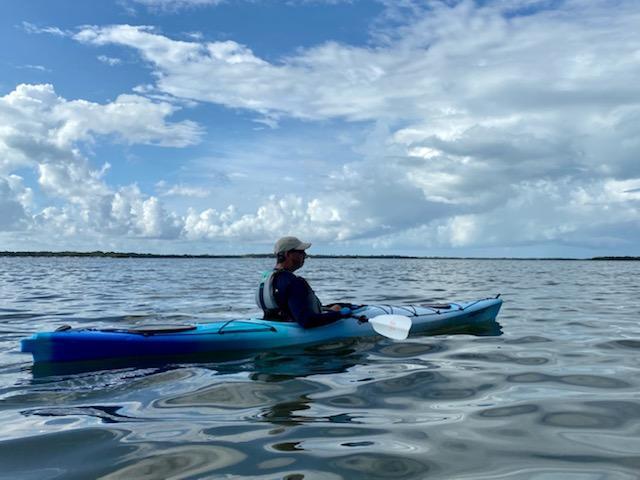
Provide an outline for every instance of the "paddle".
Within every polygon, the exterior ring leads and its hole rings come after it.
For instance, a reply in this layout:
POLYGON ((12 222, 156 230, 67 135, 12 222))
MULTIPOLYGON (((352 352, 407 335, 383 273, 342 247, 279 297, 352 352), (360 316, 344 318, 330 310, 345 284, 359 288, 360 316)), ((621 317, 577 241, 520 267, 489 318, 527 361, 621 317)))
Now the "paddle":
POLYGON ((401 315, 395 315, 387 314, 369 318, 368 321, 376 332, 386 337, 397 340, 403 340, 407 338, 413 323, 409 317, 401 315))

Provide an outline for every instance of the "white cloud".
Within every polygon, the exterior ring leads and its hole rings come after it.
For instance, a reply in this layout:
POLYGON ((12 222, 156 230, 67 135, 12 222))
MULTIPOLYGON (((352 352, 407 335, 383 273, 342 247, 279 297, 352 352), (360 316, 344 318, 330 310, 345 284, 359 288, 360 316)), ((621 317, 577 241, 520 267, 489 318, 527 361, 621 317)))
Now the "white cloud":
POLYGON ((27 64, 16 68, 34 70, 41 72, 51 72, 51 70, 41 65, 35 65, 27 64))
POLYGON ((78 142, 91 140, 95 135, 114 135, 122 141, 129 143, 155 144, 166 146, 184 146, 198 142, 202 132, 198 125, 190 121, 170 123, 166 121, 178 108, 166 102, 157 102, 135 95, 120 95, 113 103, 101 104, 80 100, 69 101, 57 96, 51 85, 26 85, 22 84, 0 99, 0 150, 5 153, 0 161, 6 165, 15 164, 28 164, 34 161, 51 161, 76 154, 72 147, 78 142))
POLYGON ((77 220, 70 216, 67 209, 63 209, 56 207, 46 207, 39 213, 33 216, 33 222, 35 228, 36 226, 37 231, 47 237, 50 245, 53 238, 75 237, 78 233, 77 220))
POLYGON ((247 47, 232 41, 196 43, 169 39, 150 28, 125 25, 85 28, 76 35, 75 39, 99 45, 118 44, 136 49, 158 70, 158 89, 176 96, 218 103, 231 107, 313 119, 340 117, 352 120, 411 120, 418 119, 458 121, 499 118, 517 109, 523 114, 546 114, 555 106, 584 110, 625 104, 633 95, 632 80, 637 72, 634 42, 628 40, 639 15, 631 2, 624 2, 615 10, 601 8, 604 2, 579 2, 584 11, 542 12, 536 15, 506 19, 496 7, 479 8, 466 1, 453 8, 441 6, 425 12, 402 29, 393 43, 375 48, 351 46, 330 42, 300 52, 277 63, 270 63, 258 57, 247 47), (553 49, 554 59, 549 61, 547 53, 553 49))
POLYGON ((8 230, 21 229, 28 225, 28 210, 32 202, 32 193, 31 189, 24 187, 22 178, 16 175, 10 175, 5 177, 0 176, 0 230, 8 230))
POLYGON ((164 102, 155 102, 140 96, 122 94, 112 103, 101 105, 81 100, 66 102, 55 110, 58 118, 65 123, 58 133, 60 141, 84 139, 91 135, 101 135, 114 134, 121 140, 128 143, 149 144, 178 147, 190 145, 198 142, 202 132, 201 128, 194 122, 186 120, 174 123, 167 123, 165 119, 173 114, 178 109, 174 105, 164 102))
MULTIPOLYGON (((0 147, 4 154, 3 170, 7 172, 18 168, 29 167, 35 170, 40 190, 49 197, 62 200, 62 205, 36 209, 32 204, 32 191, 23 187, 21 178, 11 174, 0 181, 0 207, 4 220, 0 227, 4 232, 30 226, 58 238, 89 238, 106 235, 137 238, 242 239, 264 240, 287 228, 298 228, 323 238, 340 235, 339 212, 335 206, 325 211, 320 200, 305 201, 299 197, 270 197, 252 213, 238 213, 231 205, 219 213, 211 208, 198 213, 191 211, 184 217, 168 210, 158 198, 146 195, 135 185, 113 189, 104 182, 104 175, 109 169, 109 163, 96 168, 82 152, 80 145, 95 141, 96 135, 114 135, 126 142, 181 146, 196 141, 198 133, 187 121, 185 125, 166 123, 165 118, 173 114, 174 108, 167 104, 155 104, 142 97, 123 95, 111 103, 103 105, 79 100, 68 101, 58 96, 50 85, 21 85, 0 100, 0 116, 3 126, 0 132, 0 147)), ((161 183, 156 186, 163 196, 205 197, 210 193, 201 187, 161 183)))
POLYGON ((153 10, 170 11, 175 11, 192 8, 208 6, 214 6, 225 2, 225 0, 130 0, 130 1, 153 10))
POLYGON ((159 192, 160 196, 178 196, 182 197, 205 198, 211 195, 211 191, 202 187, 192 186, 181 184, 171 185, 164 181, 156 183, 156 187, 159 192))
MULTIPOLYGON (((227 0, 129 0, 129 2, 145 7, 153 11, 170 12, 177 12, 181 10, 232 3, 227 0)), ((342 3, 351 3, 355 0, 284 0, 283 3, 287 5, 310 4, 325 4, 334 5, 342 3)), ((241 1, 247 3, 257 3, 258 0, 233 0, 233 2, 238 3, 241 1)))
POLYGON ((48 26, 44 27, 41 27, 29 22, 23 21, 22 26, 23 30, 30 34, 46 34, 63 37, 69 35, 70 33, 69 31, 65 31, 57 27, 48 26))
POLYGON ((136 186, 120 189, 111 199, 111 210, 109 218, 114 219, 116 227, 122 229, 122 233, 129 235, 156 238, 178 238, 182 228, 181 220, 175 215, 167 211, 155 196, 145 197, 136 186))
POLYGON ((74 203, 83 203, 91 198, 95 195, 103 195, 109 192, 108 187, 102 183, 99 177, 99 172, 91 169, 87 161, 81 157, 70 157, 68 162, 62 163, 42 163, 38 166, 39 174, 39 184, 46 192, 54 196, 64 198, 74 203))
POLYGON ((122 64, 122 60, 118 58, 106 56, 107 55, 100 55, 97 57, 99 61, 106 64, 110 66, 116 66, 122 64))
POLYGON ((208 209, 199 213, 192 210, 185 216, 184 229, 185 236, 191 240, 208 239, 212 240, 223 239, 236 239, 246 241, 264 241, 281 236, 288 232, 294 231, 301 235, 321 241, 330 241, 346 237, 345 227, 336 218, 339 214, 336 209, 327 216, 324 212, 319 218, 320 201, 316 199, 306 202, 302 197, 290 195, 282 196, 271 195, 264 204, 258 207, 255 213, 240 214, 232 204, 222 211, 208 209))
POLYGON ((614 181, 584 183, 575 181, 564 181, 541 181, 529 183, 523 183, 515 188, 516 192, 513 199, 489 214, 485 212, 474 215, 468 218, 472 228, 462 229, 456 224, 449 225, 453 236, 462 235, 461 239, 468 244, 481 245, 497 245, 506 234, 513 244, 537 242, 547 242, 557 240, 585 247, 593 247, 606 236, 610 240, 616 237, 620 228, 627 230, 626 235, 632 234, 626 241, 619 239, 612 242, 624 244, 630 249, 640 234, 640 195, 620 191, 618 182, 614 181), (509 222, 505 225, 504 218, 508 218, 509 222))
POLYGON ((30 219, 36 225, 52 229, 64 235, 72 235, 94 231, 151 237, 175 237, 180 233, 181 223, 174 214, 166 211, 156 198, 143 195, 137 188, 125 188, 115 192, 104 181, 103 177, 110 165, 105 164, 96 169, 82 152, 81 146, 95 141, 97 136, 111 135, 124 142, 174 146, 190 145, 198 141, 201 131, 195 123, 188 121, 170 123, 165 120, 177 110, 175 106, 132 95, 121 95, 112 103, 98 104, 80 100, 69 101, 58 96, 51 85, 21 85, 0 99, 0 175, 5 175, 1 183, 0 206, 5 219, 0 228, 7 230, 18 228, 30 219), (59 199, 66 203, 59 207, 47 206, 40 212, 32 212, 32 191, 23 187, 19 177, 8 173, 26 166, 36 171, 40 190, 49 197, 59 199))

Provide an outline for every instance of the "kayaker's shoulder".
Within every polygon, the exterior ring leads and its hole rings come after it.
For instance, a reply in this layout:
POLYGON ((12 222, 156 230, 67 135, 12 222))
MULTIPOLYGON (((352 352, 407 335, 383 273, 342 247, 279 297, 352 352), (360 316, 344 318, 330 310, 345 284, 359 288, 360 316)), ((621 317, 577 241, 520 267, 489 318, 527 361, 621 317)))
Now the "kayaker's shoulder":
POLYGON ((289 283, 294 282, 300 278, 301 277, 299 277, 293 273, 286 270, 277 270, 275 273, 275 277, 278 282, 285 282, 289 283))
POLYGON ((285 270, 281 270, 276 273, 274 280, 275 284, 280 291, 289 291, 289 289, 305 289, 308 284, 304 278, 294 274, 294 273, 285 270))

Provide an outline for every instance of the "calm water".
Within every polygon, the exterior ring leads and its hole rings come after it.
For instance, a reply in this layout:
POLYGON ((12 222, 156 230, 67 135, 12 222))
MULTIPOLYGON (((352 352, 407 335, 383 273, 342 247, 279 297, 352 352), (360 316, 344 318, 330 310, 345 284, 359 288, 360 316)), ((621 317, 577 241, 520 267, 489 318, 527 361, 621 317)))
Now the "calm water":
POLYGON ((62 324, 101 326, 200 321, 210 318, 232 318, 253 315, 253 285, 260 271, 271 266, 268 260, 46 259, 0 259, 0 479, 151 479, 186 478, 333 479, 418 478, 444 479, 638 479, 640 465, 640 262, 409 260, 309 260, 302 271, 325 302, 344 299, 365 303, 403 303, 473 299, 501 293, 505 301, 499 320, 504 334, 495 336, 452 335, 413 337, 401 343, 380 338, 339 343, 309 349, 268 352, 235 361, 167 365, 42 376, 33 371, 29 356, 18 353, 18 340, 34 332, 53 329, 62 324))

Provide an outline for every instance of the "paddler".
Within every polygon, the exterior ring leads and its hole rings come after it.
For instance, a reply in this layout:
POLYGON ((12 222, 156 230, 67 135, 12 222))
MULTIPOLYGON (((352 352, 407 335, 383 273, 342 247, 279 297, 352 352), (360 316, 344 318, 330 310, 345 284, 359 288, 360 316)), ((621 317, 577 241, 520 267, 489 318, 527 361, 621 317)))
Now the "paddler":
POLYGON ((343 318, 351 316, 351 309, 340 305, 332 305, 324 312, 321 302, 305 279, 292 273, 304 265, 307 250, 312 243, 303 242, 296 237, 290 236, 281 237, 275 244, 274 251, 276 258, 276 264, 273 270, 265 272, 256 292, 256 303, 263 310, 265 319, 297 322, 305 328, 311 328, 329 324, 343 318))

